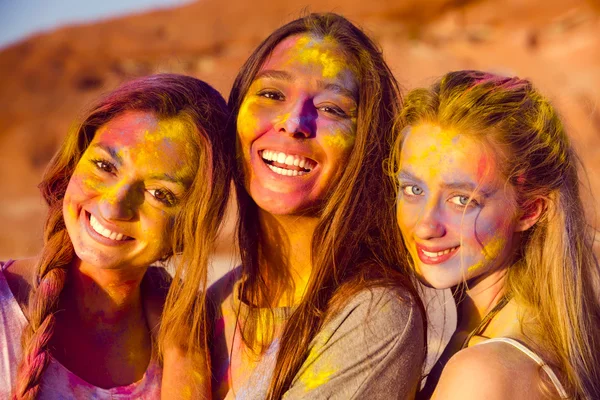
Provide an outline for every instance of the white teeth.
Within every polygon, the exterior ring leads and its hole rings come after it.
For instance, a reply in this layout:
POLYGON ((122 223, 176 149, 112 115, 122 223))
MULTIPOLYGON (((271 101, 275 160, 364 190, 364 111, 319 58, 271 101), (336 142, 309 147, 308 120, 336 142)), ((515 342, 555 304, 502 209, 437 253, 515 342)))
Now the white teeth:
MULTIPOLYGON (((271 161, 286 165, 299 167, 305 169, 309 172, 316 167, 316 163, 313 161, 302 156, 296 155, 292 155, 281 152, 278 152, 270 150, 263 150, 259 155, 266 161, 271 161)), ((308 172, 306 171, 295 171, 299 174, 291 174, 288 176, 293 176, 302 175, 308 172)), ((296 170, 288 170, 293 172, 296 170)), ((287 175, 287 173, 283 174, 281 175, 287 175)), ((271 169, 275 171, 272 167, 271 169)))
POLYGON ((422 251, 425 256, 433 258, 434 257, 439 257, 443 255, 448 254, 458 248, 458 247, 459 246, 455 247, 438 252, 430 252, 423 250, 422 251))
POLYGON ((268 167, 273 171, 278 174, 286 176, 299 176, 307 174, 307 172, 303 171, 289 170, 281 168, 271 165, 267 164, 268 167))
POLYGON ((102 226, 100 222, 92 215, 90 213, 90 224, 94 231, 103 236, 112 240, 120 241, 126 236, 120 233, 113 232, 102 226))

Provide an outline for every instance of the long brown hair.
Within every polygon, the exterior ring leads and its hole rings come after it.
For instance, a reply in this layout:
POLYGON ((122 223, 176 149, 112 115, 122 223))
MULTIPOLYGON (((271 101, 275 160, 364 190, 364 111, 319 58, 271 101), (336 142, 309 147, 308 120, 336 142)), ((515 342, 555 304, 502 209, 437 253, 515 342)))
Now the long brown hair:
MULTIPOLYGON (((236 133, 236 118, 245 95, 263 63, 280 42, 292 35, 305 34, 333 39, 341 48, 356 73, 359 86, 358 114, 356 140, 343 174, 322 207, 318 224, 312 239, 312 273, 303 299, 286 324, 281 339, 275 368, 268 394, 268 399, 279 399, 288 388, 306 357, 309 344, 321 327, 326 317, 332 315, 344 305, 350 295, 362 289, 378 285, 399 287, 410 293, 424 315, 424 311, 406 267, 406 255, 395 220, 394 205, 394 184, 384 171, 383 164, 390 151, 393 140, 393 121, 400 108, 401 95, 398 85, 382 56, 381 51, 368 36, 342 16, 327 13, 309 15, 291 22, 279 28, 260 44, 242 67, 234 83, 229 99, 232 115, 230 131, 236 133)), ((242 262, 242 281, 244 285, 244 297, 250 304, 260 304, 260 299, 270 298, 269 287, 282 282, 267 282, 266 277, 282 276, 272 265, 268 271, 261 270, 260 257, 260 230, 257 207, 245 189, 242 168, 238 159, 238 172, 234 177, 239 208, 238 239, 242 262)), ((243 341, 252 348, 264 348, 255 342, 256 325, 264 324, 263 332, 272 331, 267 320, 261 320, 252 311, 243 325, 243 341)))
MULTIPOLYGON (((172 74, 160 74, 133 80, 121 86, 100 100, 87 114, 80 125, 70 131, 61 147, 50 163, 39 186, 42 194, 49 207, 44 234, 44 246, 37 267, 33 290, 30 295, 28 310, 28 324, 24 329, 22 338, 23 354, 17 377, 15 399, 34 399, 39 394, 41 377, 50 359, 48 344, 52 336, 55 319, 54 313, 67 278, 67 271, 75 256, 74 249, 64 223, 62 205, 68 183, 79 161, 99 128, 121 113, 132 110, 151 112, 159 119, 180 118, 189 125, 191 139, 200 158, 199 170, 187 194, 175 224, 174 249, 183 251, 184 255, 194 254, 196 260, 204 261, 216 234, 219 220, 223 213, 230 186, 230 161, 227 137, 224 133, 229 113, 225 101, 217 91, 207 84, 195 78, 172 74), (182 247, 185 237, 198 237, 200 229, 204 238, 198 248, 190 249, 182 247)), ((198 270, 190 273, 206 275, 206 263, 199 263, 194 265, 198 270)), ((199 335, 200 328, 195 325, 192 334, 199 335)), ((178 314, 170 318, 175 321, 183 317, 178 314)), ((194 313, 201 314, 203 309, 194 309, 194 313)), ((204 319, 198 315, 199 322, 204 319)))
MULTIPOLYGON (((550 351, 555 360, 549 360, 565 377, 567 388, 573 398, 582 399, 600 398, 600 307, 597 288, 600 269, 592 251, 593 235, 586 221, 579 191, 578 160, 556 110, 532 85, 528 80, 498 76, 478 71, 459 71, 446 74, 429 89, 416 89, 408 93, 400 124, 411 126, 422 123, 433 123, 444 129, 455 129, 491 144, 501 158, 507 183, 515 188, 519 207, 526 210, 537 197, 545 199, 545 208, 539 221, 526 232, 517 250, 517 262, 508 269, 507 290, 513 294, 519 303, 525 305, 540 327, 537 335, 543 342, 535 344, 550 351)), ((403 137, 399 137, 395 146, 393 159, 398 166, 403 137)))

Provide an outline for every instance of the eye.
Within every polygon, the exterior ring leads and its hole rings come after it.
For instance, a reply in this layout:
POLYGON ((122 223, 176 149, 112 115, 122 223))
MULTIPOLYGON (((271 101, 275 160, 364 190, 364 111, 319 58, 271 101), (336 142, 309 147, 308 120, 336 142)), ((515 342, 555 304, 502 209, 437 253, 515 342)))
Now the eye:
POLYGON ((464 207, 469 206, 477 206, 479 203, 475 200, 471 198, 469 197, 471 196, 460 195, 459 195, 451 197, 449 201, 458 206, 464 207))
POLYGON ((259 92, 258 91, 258 96, 266 98, 272 100, 280 101, 285 100, 285 96, 279 91, 271 89, 266 89, 259 92))
POLYGON ((334 105, 325 105, 318 107, 318 109, 329 114, 331 114, 340 117, 348 117, 347 113, 339 107, 334 105))
POLYGON ((147 189, 147 192, 151 195, 158 201, 168 206, 173 206, 177 203, 177 199, 175 195, 171 191, 164 189, 147 189))
POLYGON ((94 160, 90 160, 92 164, 94 164, 97 169, 103 171, 107 173, 113 174, 116 172, 116 168, 114 164, 106 160, 100 159, 92 159, 94 160))
POLYGON ((407 185, 402 188, 404 194, 411 196, 421 196, 423 193, 423 189, 418 186, 414 185, 407 185))

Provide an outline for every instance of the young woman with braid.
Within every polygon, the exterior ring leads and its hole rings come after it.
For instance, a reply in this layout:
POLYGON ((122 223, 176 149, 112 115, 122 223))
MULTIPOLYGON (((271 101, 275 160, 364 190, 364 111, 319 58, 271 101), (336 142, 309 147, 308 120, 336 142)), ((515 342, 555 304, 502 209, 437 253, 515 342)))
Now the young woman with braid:
POLYGON ((394 176, 399 178, 397 218, 415 270, 425 283, 436 288, 453 288, 458 308, 458 327, 440 360, 430 375, 420 397, 440 399, 600 399, 600 342, 599 267, 592 251, 593 236, 586 222, 579 192, 578 161, 555 108, 527 80, 503 77, 476 71, 459 71, 446 74, 429 89, 415 89, 408 94, 401 118, 406 127, 394 147, 394 176))
MULTIPOLYGON (((177 252, 183 260, 195 260, 196 271, 188 271, 198 282, 206 278, 206 259, 223 215, 230 184, 230 150, 233 145, 224 133, 228 112, 224 99, 209 85, 192 77, 162 74, 138 79, 125 84, 103 98, 87 115, 77 130, 71 131, 49 166, 40 185, 41 192, 49 207, 42 253, 37 259, 3 262, 0 277, 0 343, 2 350, 0 397, 7 398, 11 392, 14 399, 109 398, 153 399, 160 397, 161 375, 145 307, 161 299, 160 287, 149 272, 150 265, 177 252), (183 245, 194 240, 195 248, 183 245)), ((189 325, 188 335, 202 335, 202 327, 189 325)))
MULTIPOLYGON (((281 27, 260 44, 240 70, 228 100, 234 116, 229 134, 237 137, 238 172, 234 177, 240 212, 238 235, 242 264, 208 289, 210 323, 208 342, 211 362, 213 398, 268 399, 352 399, 413 398, 421 375, 425 352, 424 310, 404 262, 399 231, 394 221, 393 183, 382 166, 391 149, 393 120, 400 108, 398 86, 375 44, 349 21, 336 14, 312 14, 281 27)), ((198 283, 186 279, 182 284, 198 288, 198 283)))

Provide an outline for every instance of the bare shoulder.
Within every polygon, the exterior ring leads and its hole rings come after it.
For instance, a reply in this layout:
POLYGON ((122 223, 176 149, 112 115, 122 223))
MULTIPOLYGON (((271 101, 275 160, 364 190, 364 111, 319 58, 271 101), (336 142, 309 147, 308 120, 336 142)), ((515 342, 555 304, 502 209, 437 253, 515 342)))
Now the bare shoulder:
POLYGON ((516 348, 506 343, 488 343, 488 344, 473 346, 460 351, 453 356, 446 365, 433 395, 432 399, 486 399, 490 400, 511 399, 529 399, 533 400, 550 398, 542 390, 542 381, 538 364, 516 348))
POLYGON ((4 274, 11 291, 23 309, 26 307, 33 283, 35 275, 35 271, 38 260, 37 258, 28 258, 26 259, 15 260, 8 268, 4 270, 4 274))

